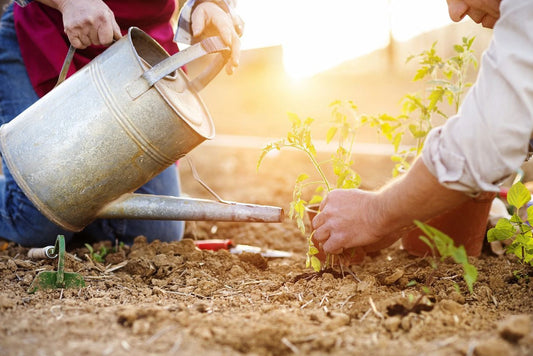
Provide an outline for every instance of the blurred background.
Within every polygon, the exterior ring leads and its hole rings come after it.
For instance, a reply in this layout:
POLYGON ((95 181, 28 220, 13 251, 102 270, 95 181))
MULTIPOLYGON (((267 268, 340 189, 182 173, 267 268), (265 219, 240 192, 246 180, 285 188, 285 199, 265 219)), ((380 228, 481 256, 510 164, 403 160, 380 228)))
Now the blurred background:
MULTIPOLYGON (((397 115, 400 109, 400 99, 407 93, 423 90, 422 83, 412 81, 417 63, 404 63, 407 57, 427 49, 436 41, 439 54, 444 57, 451 55, 453 44, 460 43, 463 36, 476 36, 474 47, 478 58, 487 47, 491 37, 491 30, 484 29, 467 18, 456 24, 449 19, 445 0, 328 0, 237 0, 237 10, 245 23, 240 67, 231 77, 222 72, 200 93, 215 122, 217 136, 213 143, 227 141, 240 145, 246 144, 259 147, 270 138, 284 137, 289 127, 287 112, 293 112, 302 117, 312 116, 316 121, 314 134, 321 138, 320 122, 326 123, 330 114, 328 106, 333 100, 352 100, 362 112, 371 114, 386 113, 397 115)), ((212 58, 205 58, 188 66, 191 77, 202 70, 212 58)), ((359 140, 372 143, 378 138, 373 132, 363 132, 359 140)), ((0 0, 0 5, 4 6, 10 1, 0 0)), ((477 73, 472 73, 473 81, 477 73)))
MULTIPOLYGON (((331 0, 327 1, 309 0, 238 0, 237 10, 245 22, 241 63, 235 74, 229 76, 222 72, 201 94, 212 115, 217 131, 217 139, 222 140, 225 135, 272 137, 284 137, 289 127, 287 112, 293 112, 302 117, 312 116, 316 121, 315 135, 321 136, 320 122, 327 122, 330 114, 329 104, 334 100, 353 100, 362 112, 372 114, 382 113, 399 114, 401 98, 407 93, 423 90, 422 83, 412 81, 418 63, 404 63, 408 56, 429 49, 433 42, 442 57, 451 56, 453 44, 460 43, 463 36, 476 36, 474 47, 478 58, 487 47, 491 37, 491 30, 484 29, 468 18, 459 23, 453 23, 449 18, 445 0, 331 0)), ((373 142, 378 138, 374 133, 362 133, 361 141, 373 142)), ((189 67, 191 75, 206 64, 199 61, 189 67)), ((472 81, 477 73, 472 73, 472 81)))

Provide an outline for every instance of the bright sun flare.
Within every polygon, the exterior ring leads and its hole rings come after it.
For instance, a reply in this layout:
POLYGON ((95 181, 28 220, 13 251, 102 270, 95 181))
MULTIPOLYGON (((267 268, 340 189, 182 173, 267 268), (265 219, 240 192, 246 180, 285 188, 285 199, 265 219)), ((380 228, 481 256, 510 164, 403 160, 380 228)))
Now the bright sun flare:
POLYGON ((239 0, 238 8, 246 23, 245 35, 243 39, 243 48, 250 48, 277 45, 281 45, 283 49, 283 60, 285 69, 292 78, 308 77, 347 60, 387 46, 391 30, 395 40, 404 41, 421 33, 450 23, 445 0, 375 0, 369 1, 353 0, 279 0, 239 0))

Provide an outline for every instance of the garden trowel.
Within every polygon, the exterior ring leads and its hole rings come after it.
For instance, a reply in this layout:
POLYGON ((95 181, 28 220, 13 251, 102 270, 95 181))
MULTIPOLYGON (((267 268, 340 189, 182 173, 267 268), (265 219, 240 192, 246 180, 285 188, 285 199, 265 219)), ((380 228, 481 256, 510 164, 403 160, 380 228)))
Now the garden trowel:
POLYGON ((85 282, 83 278, 80 274, 72 272, 64 272, 65 241, 63 235, 58 235, 56 241, 54 248, 50 246, 43 249, 45 251, 46 257, 53 258, 58 257, 58 266, 57 271, 41 271, 35 278, 28 290, 29 293, 33 293, 38 290, 47 289, 72 288, 80 288, 85 287, 85 282))
POLYGON ((205 240, 198 240, 194 241, 196 247, 202 250, 211 250, 216 251, 222 249, 230 251, 231 253, 238 254, 245 252, 256 253, 260 254, 264 257, 291 257, 293 253, 286 251, 275 250, 269 249, 262 249, 261 247, 239 244, 233 244, 232 239, 207 239, 205 240))

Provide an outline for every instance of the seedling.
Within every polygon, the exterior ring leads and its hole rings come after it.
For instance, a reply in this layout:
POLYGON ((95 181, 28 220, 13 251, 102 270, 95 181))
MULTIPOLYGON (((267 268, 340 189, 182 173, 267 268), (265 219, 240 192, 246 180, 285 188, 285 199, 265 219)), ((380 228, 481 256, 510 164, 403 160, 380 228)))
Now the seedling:
POLYGON ((433 259, 431 260, 431 264, 434 269, 438 269, 439 260, 437 257, 437 250, 440 257, 440 261, 443 261, 447 258, 451 258, 457 263, 462 265, 464 272, 463 278, 467 285, 469 292, 473 293, 473 286, 477 279, 478 273, 477 269, 469 263, 465 248, 462 246, 456 247, 453 240, 447 235, 437 229, 430 226, 419 221, 415 221, 415 223, 427 236, 420 236, 420 239, 430 247, 433 253, 433 259))
MULTIPOLYGON (((293 191, 293 199, 290 203, 289 217, 295 220, 301 232, 306 236, 306 229, 304 221, 306 206, 321 203, 323 196, 335 188, 347 189, 360 187, 360 176, 351 168, 353 164, 352 155, 357 130, 361 125, 361 118, 357 112, 357 108, 352 101, 335 101, 329 105, 332 108, 330 126, 327 131, 326 140, 327 145, 335 141, 336 148, 329 160, 320 162, 317 157, 316 149, 311 137, 311 126, 315 119, 309 118, 303 120, 296 114, 290 113, 289 118, 291 126, 286 138, 270 143, 263 149, 257 164, 258 169, 265 156, 272 150, 280 150, 286 148, 293 148, 302 152, 306 155, 318 174, 320 180, 312 180, 310 175, 302 172, 296 179, 293 191), (304 190, 312 185, 316 186, 314 193, 309 201, 303 198, 304 190), (337 178, 333 185, 328 179, 324 171, 327 164, 337 178)), ((306 262, 307 267, 312 266, 315 271, 320 271, 322 264, 316 256, 319 252, 313 242, 311 232, 307 239, 309 244, 306 262)), ((325 261, 329 261, 328 255, 325 261)))
POLYGON ((105 245, 101 245, 100 249, 97 251, 94 250, 93 246, 87 243, 84 244, 85 246, 89 251, 89 255, 90 257, 93 261, 103 263, 107 255, 112 252, 117 252, 121 250, 123 248, 124 244, 123 242, 118 243, 118 241, 117 241, 114 247, 110 249, 108 249, 105 245))
POLYGON ((85 246, 89 251, 89 255, 92 260, 96 262, 100 262, 100 263, 104 262, 105 257, 108 253, 109 252, 107 248, 106 247, 102 245, 99 251, 95 251, 93 247, 89 244, 85 242, 85 246))
POLYGON ((391 158, 395 164, 391 175, 395 176, 406 171, 410 166, 411 157, 419 155, 422 151, 426 137, 435 124, 436 119, 447 120, 448 114, 439 106, 445 101, 450 107, 453 114, 457 112, 465 92, 473 84, 467 80, 470 70, 477 67, 477 61, 472 48, 474 37, 468 38, 463 36, 461 44, 453 45, 454 55, 446 59, 442 59, 436 52, 436 42, 427 50, 407 58, 407 62, 418 60, 420 66, 412 80, 417 81, 426 79, 427 90, 423 93, 408 94, 403 97, 401 114, 397 116, 382 114, 364 117, 363 122, 378 129, 378 133, 384 136, 393 145, 394 153, 391 158), (407 136, 415 144, 407 148, 403 148, 402 144, 407 136))
POLYGON ((516 182, 509 190, 507 197, 507 201, 510 206, 514 208, 513 213, 510 219, 504 218, 499 219, 499 220, 494 228, 489 229, 487 236, 489 242, 498 241, 502 241, 510 239, 515 239, 506 248, 507 253, 513 254, 519 258, 522 263, 533 265, 533 239, 531 226, 533 223, 533 206, 527 207, 527 218, 523 219, 519 214, 519 210, 527 204, 531 199, 531 194, 522 182, 516 182))
MULTIPOLYGON (((421 153, 426 136, 433 127, 433 120, 437 117, 447 119, 448 115, 439 106, 445 100, 457 112, 464 92, 472 84, 466 80, 471 66, 478 66, 472 48, 474 38, 463 37, 462 43, 454 46, 454 55, 446 60, 437 55, 434 42, 429 50, 408 58, 407 61, 418 59, 421 65, 413 79, 418 80, 427 79, 428 95, 410 94, 404 96, 401 114, 396 117, 386 114, 374 115, 360 115, 355 104, 351 101, 336 101, 331 104, 332 112, 331 125, 327 131, 326 141, 329 145, 336 137, 337 148, 328 161, 320 162, 317 158, 317 153, 311 137, 311 126, 315 119, 309 118, 302 120, 295 114, 289 114, 291 128, 286 138, 270 143, 263 149, 257 164, 257 169, 266 155, 271 151, 286 148, 293 148, 304 152, 319 175, 320 180, 311 180, 310 174, 302 173, 297 177, 293 191, 293 199, 290 204, 289 217, 295 220, 299 229, 308 237, 308 248, 306 264, 318 272, 323 266, 316 256, 319 252, 312 239, 313 234, 306 234, 304 220, 306 206, 319 203, 328 192, 334 188, 358 188, 361 182, 360 177, 352 168, 352 152, 357 131, 360 127, 369 125, 378 129, 378 133, 384 135, 394 148, 394 154, 390 157, 396 163, 391 175, 396 176, 409 168, 411 158, 421 153), (336 175, 336 184, 331 184, 327 179, 324 168, 327 163, 336 175), (415 140, 415 145, 407 150, 402 147, 403 138, 408 135, 415 140), (303 199, 305 187, 316 185, 314 193, 309 201, 303 199)), ((330 256, 326 256, 326 265, 328 265, 330 256)))

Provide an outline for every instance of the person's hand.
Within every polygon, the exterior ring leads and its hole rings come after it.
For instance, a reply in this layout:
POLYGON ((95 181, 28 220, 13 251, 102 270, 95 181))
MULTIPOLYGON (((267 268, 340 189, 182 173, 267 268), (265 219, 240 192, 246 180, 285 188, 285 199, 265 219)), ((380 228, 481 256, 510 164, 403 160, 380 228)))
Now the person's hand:
POLYGON ((121 39, 121 32, 113 13, 105 3, 101 0, 37 0, 40 2, 59 10, 62 14, 64 30, 72 46, 78 49, 83 49, 91 45, 108 45, 112 43, 114 39, 121 39))
POLYGON ((197 38, 215 35, 220 36, 223 41, 231 50, 231 55, 226 66, 226 72, 231 75, 239 64, 240 48, 240 39, 230 14, 228 14, 217 5, 211 2, 203 2, 198 5, 193 12, 191 18, 191 24, 193 36, 197 38))
POLYGON ((481 23, 483 27, 489 28, 493 28, 500 15, 499 7, 502 0, 447 0, 449 15, 452 20, 456 22, 460 21, 467 15, 476 23, 481 23))
POLYGON ((338 189, 330 192, 322 202, 320 208, 320 213, 312 220, 312 225, 315 230, 313 237, 326 253, 341 254, 351 247, 356 247, 358 255, 379 250, 389 246, 396 241, 395 235, 384 234, 380 231, 386 231, 386 226, 383 226, 382 219, 378 216, 376 207, 377 199, 377 193, 369 192, 356 189, 338 189))

